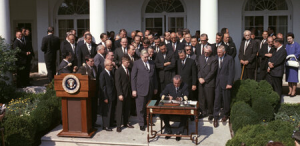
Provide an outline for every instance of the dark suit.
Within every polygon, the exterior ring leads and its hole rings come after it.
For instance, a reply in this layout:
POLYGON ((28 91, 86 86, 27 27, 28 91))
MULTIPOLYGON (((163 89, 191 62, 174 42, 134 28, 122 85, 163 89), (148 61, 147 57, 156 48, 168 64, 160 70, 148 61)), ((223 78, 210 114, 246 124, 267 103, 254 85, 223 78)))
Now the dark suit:
POLYGON ((62 49, 61 51, 62 53, 71 52, 72 56, 71 60, 72 66, 78 66, 78 62, 77 55, 78 49, 76 45, 77 44, 73 44, 75 45, 74 52, 70 43, 68 43, 66 44, 65 45, 62 49))
POLYGON ((260 60, 260 80, 264 80, 266 79, 268 64, 269 57, 265 56, 265 54, 272 53, 276 50, 272 47, 271 48, 269 52, 268 51, 268 44, 263 44, 261 49, 259 51, 258 56, 260 60))
POLYGON ((156 57, 155 63, 158 74, 159 79, 161 88, 161 91, 163 91, 166 85, 172 82, 172 79, 175 74, 176 61, 175 60, 172 52, 167 51, 165 54, 165 59, 164 56, 160 51, 157 55, 157 59, 156 57), (171 64, 167 66, 163 66, 165 65, 163 64, 167 62, 171 62, 171 64))
MULTIPOLYGON (((183 82, 182 82, 179 87, 177 91, 176 92, 176 88, 173 83, 168 84, 165 89, 164 89, 160 95, 161 96, 167 96, 169 95, 173 97, 173 101, 174 100, 178 97, 182 97, 184 102, 184 96, 187 96, 188 98, 189 92, 188 85, 183 82)), ((170 119, 170 115, 166 115, 165 114, 161 115, 161 117, 163 120, 165 124, 166 131, 171 131, 171 127, 169 123, 170 119)), ((185 116, 180 116, 179 132, 182 133, 184 132, 184 128, 186 124, 187 118, 189 117, 185 116)))
POLYGON ((17 61, 15 62, 17 66, 17 86, 19 87, 26 86, 29 82, 29 75, 27 75, 28 66, 27 63, 29 59, 29 56, 25 54, 28 52, 26 46, 25 42, 21 41, 22 40, 15 39, 14 43, 13 44, 13 49, 19 48, 20 52, 19 51, 16 55, 17 61), (23 66, 23 69, 19 69, 22 68, 23 66))
POLYGON ((105 59, 103 54, 102 57, 98 52, 94 57, 94 63, 97 69, 98 73, 99 73, 103 72, 101 71, 104 70, 104 63, 105 59))
POLYGON ((200 49, 201 45, 198 43, 197 42, 196 46, 191 46, 192 52, 198 56, 199 56, 199 53, 201 56, 201 47, 200 49))
POLYGON ((56 54, 58 49, 59 51, 60 47, 60 39, 56 36, 52 35, 54 34, 49 34, 43 38, 42 43, 41 49, 44 53, 44 56, 47 70, 48 74, 48 77, 50 83, 53 79, 56 71, 56 66, 55 64, 56 60, 56 54))
POLYGON ((72 66, 68 66, 68 62, 67 62, 64 60, 63 59, 58 67, 58 73, 56 74, 60 75, 62 73, 72 73, 73 71, 73 70, 72 66))
POLYGON ((236 52, 236 47, 235 43, 232 42, 228 43, 229 45, 230 46, 226 45, 228 47, 224 49, 226 49, 226 54, 232 56, 233 60, 235 60, 236 54, 237 50, 236 52))
POLYGON ((114 47, 116 48, 120 48, 121 47, 120 40, 121 42, 121 37, 119 40, 115 40, 114 43, 114 47))
POLYGON ((78 65, 79 67, 82 66, 83 63, 85 63, 85 57, 89 55, 89 56, 94 57, 97 53, 96 49, 96 45, 92 43, 91 44, 91 49, 90 53, 86 44, 84 44, 78 47, 78 53, 77 57, 78 61, 78 65))
POLYGON ((131 93, 132 93, 131 86, 130 72, 129 69, 127 69, 128 73, 128 75, 125 70, 121 65, 116 71, 115 76, 115 83, 117 94, 117 102, 116 115, 117 127, 121 127, 122 119, 123 116, 123 123, 125 126, 128 122, 128 119, 130 115, 131 103, 132 96, 131 93), (122 95, 123 97, 123 101, 119 100, 119 96, 122 95))
POLYGON ((208 43, 204 45, 203 44, 199 44, 199 50, 197 50, 196 54, 198 55, 196 56, 204 55, 203 52, 204 54, 204 50, 205 46, 210 45, 212 44, 208 43))
MULTIPOLYGON (((60 43, 60 46, 61 54, 63 53, 64 47, 66 45, 70 43, 65 39, 60 43)), ((62 55, 61 56, 61 59, 63 59, 65 58, 62 58, 62 55)))
MULTIPOLYGON (((247 47, 245 51, 244 52, 245 42, 247 40, 242 41, 241 44, 239 51, 239 56, 238 54, 239 60, 249 61, 248 65, 246 65, 244 70, 243 79, 254 79, 255 75, 256 60, 256 56, 259 49, 259 43, 257 43, 257 41, 250 39, 247 47)), ((243 67, 242 63, 241 66, 242 67, 243 67)))
POLYGON ((127 54, 123 55, 126 56, 130 58, 131 60, 130 59, 130 64, 128 68, 131 72, 134 62, 135 61, 139 59, 139 57, 135 54, 134 53, 133 57, 131 57, 127 54), (132 59, 133 59, 133 60, 132 61, 132 59))
POLYGON ((220 61, 218 56, 217 60, 218 58, 218 67, 216 81, 215 97, 214 108, 214 117, 216 121, 219 117, 219 114, 222 102, 223 100, 223 108, 224 116, 229 116, 230 112, 231 93, 231 89, 226 89, 226 86, 229 85, 233 85, 234 76, 235 71, 234 62, 232 57, 226 54, 225 54, 220 68, 220 61))
POLYGON ((185 44, 181 43, 180 44, 178 40, 176 43, 176 48, 175 52, 172 46, 173 43, 172 42, 166 45, 167 49, 169 52, 173 52, 175 60, 178 60, 179 59, 178 50, 184 50, 185 44))
POLYGON ((112 71, 110 71, 110 76, 108 73, 105 69, 102 72, 101 71, 99 83, 100 81, 100 87, 103 93, 103 98, 101 98, 102 106, 102 113, 103 127, 110 127, 111 123, 113 122, 115 110, 116 98, 116 93, 115 84, 114 75, 112 71), (104 100, 108 100, 108 103, 104 103, 104 100))
MULTIPOLYGON (((118 48, 117 47, 114 53, 114 60, 117 66, 119 67, 122 63, 122 58, 125 54, 123 51, 122 47, 118 48)), ((126 53, 128 50, 128 46, 126 49, 127 50, 126 53)))
POLYGON ((267 76, 267 80, 272 86, 274 91, 277 92, 280 97, 281 97, 282 93, 282 79, 284 71, 284 67, 285 61, 287 54, 286 49, 282 46, 278 51, 278 47, 275 52, 274 50, 272 57, 271 57, 268 62, 274 63, 274 68, 271 68, 270 71, 267 76))
POLYGON ((151 99, 154 93, 154 90, 157 90, 157 80, 154 62, 148 60, 150 68, 148 71, 146 68, 143 61, 140 59, 136 61, 135 61, 132 69, 131 80, 132 91, 136 91, 137 93, 136 101, 136 105, 138 121, 140 126, 144 126, 146 122, 146 106, 147 102, 151 99))
POLYGON ((213 116, 214 97, 215 81, 217 71, 218 67, 218 61, 216 56, 214 56, 211 54, 212 55, 207 58, 207 62, 204 55, 201 55, 198 59, 198 79, 202 77, 205 81, 203 84, 199 83, 199 92, 198 99, 200 107, 203 113, 207 113, 209 116, 213 116))
POLYGON ((197 68, 194 60, 190 59, 191 58, 186 58, 186 60, 184 66, 182 64, 182 60, 177 60, 177 64, 176 62, 177 67, 176 74, 180 75, 182 79, 182 81, 188 85, 188 90, 189 88, 190 95, 189 99, 196 100, 196 98, 192 91, 192 85, 197 85, 197 68))
POLYGON ((29 83, 30 82, 29 77, 30 79, 31 62, 32 58, 34 58, 35 55, 33 50, 32 41, 29 36, 25 36, 25 42, 26 50, 29 52, 31 52, 31 54, 27 56, 25 68, 25 72, 26 71, 24 76, 26 76, 26 83, 29 83))

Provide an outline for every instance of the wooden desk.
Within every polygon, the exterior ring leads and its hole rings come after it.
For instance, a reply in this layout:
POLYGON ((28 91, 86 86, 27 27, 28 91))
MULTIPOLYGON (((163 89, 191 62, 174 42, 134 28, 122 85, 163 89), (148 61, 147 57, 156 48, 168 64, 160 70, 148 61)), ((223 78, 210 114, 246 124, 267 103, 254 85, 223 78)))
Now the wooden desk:
POLYGON ((185 137, 190 137, 190 140, 196 144, 198 144, 198 114, 199 104, 197 101, 197 103, 194 107, 193 105, 175 106, 165 106, 160 103, 160 101, 156 100, 152 100, 147 103, 147 133, 148 131, 147 138, 149 144, 149 141, 157 136, 166 136, 185 137), (183 135, 167 134, 157 133, 159 132, 155 130, 154 131, 152 126, 153 124, 152 115, 155 114, 159 114, 178 115, 194 115, 195 117, 196 130, 195 133, 192 133, 187 135, 183 135), (195 141, 194 139, 193 139, 192 135, 196 135, 195 141), (150 133, 151 135, 150 137, 149 134, 149 129, 151 129, 150 133), (149 125, 149 122, 151 122, 151 125, 149 125))

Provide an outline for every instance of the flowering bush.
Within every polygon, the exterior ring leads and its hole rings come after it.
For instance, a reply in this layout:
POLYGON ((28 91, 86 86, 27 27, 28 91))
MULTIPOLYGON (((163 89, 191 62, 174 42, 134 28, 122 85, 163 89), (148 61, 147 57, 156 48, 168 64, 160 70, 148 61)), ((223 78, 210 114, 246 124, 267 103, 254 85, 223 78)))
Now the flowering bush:
POLYGON ((32 102, 30 98, 26 98, 24 99, 19 98, 17 99, 11 99, 13 100, 9 102, 6 110, 6 114, 11 115, 21 116, 21 117, 25 115, 28 116, 30 116, 31 112, 35 110, 36 109, 39 102, 39 99, 37 99, 33 101, 32 102))
POLYGON ((294 126, 295 130, 298 130, 300 126, 300 104, 282 104, 280 110, 279 108, 279 112, 275 114, 275 119, 286 121, 290 123, 294 126))

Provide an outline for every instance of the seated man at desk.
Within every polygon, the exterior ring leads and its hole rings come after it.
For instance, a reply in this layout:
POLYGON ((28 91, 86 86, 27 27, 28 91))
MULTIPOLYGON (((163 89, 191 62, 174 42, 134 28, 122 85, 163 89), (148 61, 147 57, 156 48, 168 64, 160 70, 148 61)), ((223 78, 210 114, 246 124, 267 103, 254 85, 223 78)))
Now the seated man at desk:
MULTIPOLYGON (((173 78, 173 83, 168 84, 162 92, 160 96, 161 96, 162 100, 171 100, 186 101, 189 99, 187 98, 189 93, 188 90, 188 85, 182 82, 181 80, 181 76, 179 75, 175 75, 173 78)), ((165 130, 167 134, 172 134, 172 132, 171 127, 169 122, 170 120, 170 115, 161 115, 161 117, 165 124, 165 130)), ((180 116, 180 120, 179 131, 175 134, 178 135, 179 135, 183 133, 184 132, 184 128, 186 124, 186 116, 180 116)), ((181 137, 176 137, 176 141, 180 141, 181 137)), ((165 139, 169 139, 170 137, 171 136, 166 136, 165 139)))

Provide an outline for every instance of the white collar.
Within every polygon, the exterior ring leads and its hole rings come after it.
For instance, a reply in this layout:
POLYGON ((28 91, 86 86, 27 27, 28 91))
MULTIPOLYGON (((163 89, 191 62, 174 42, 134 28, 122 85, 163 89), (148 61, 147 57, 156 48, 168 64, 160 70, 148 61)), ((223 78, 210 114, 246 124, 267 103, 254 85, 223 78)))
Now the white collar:
POLYGON ((69 62, 65 59, 63 59, 63 60, 69 64, 69 62))
POLYGON ((108 71, 105 67, 105 71, 109 74, 110 77, 110 71, 108 71))
POLYGON ((281 49, 283 45, 281 45, 281 46, 277 48, 276 52, 277 52, 281 49))
POLYGON ((125 71, 125 73, 128 69, 122 64, 122 66, 125 71))

